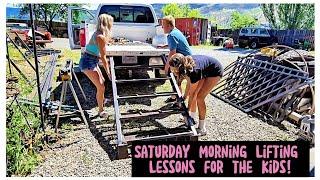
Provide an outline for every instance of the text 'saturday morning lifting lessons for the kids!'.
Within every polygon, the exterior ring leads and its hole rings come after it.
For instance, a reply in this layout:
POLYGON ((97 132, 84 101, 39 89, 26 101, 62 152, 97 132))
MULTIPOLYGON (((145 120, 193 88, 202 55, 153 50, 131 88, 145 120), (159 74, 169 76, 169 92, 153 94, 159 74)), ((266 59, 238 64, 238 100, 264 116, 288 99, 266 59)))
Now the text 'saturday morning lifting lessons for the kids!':
POLYGON ((156 175, 163 176, 307 176, 309 167, 309 154, 308 145, 301 142, 297 143, 287 142, 224 142, 194 142, 190 143, 182 142, 174 143, 143 143, 135 144, 132 148, 133 153, 132 155, 133 161, 132 168, 133 176, 152 176, 156 175))

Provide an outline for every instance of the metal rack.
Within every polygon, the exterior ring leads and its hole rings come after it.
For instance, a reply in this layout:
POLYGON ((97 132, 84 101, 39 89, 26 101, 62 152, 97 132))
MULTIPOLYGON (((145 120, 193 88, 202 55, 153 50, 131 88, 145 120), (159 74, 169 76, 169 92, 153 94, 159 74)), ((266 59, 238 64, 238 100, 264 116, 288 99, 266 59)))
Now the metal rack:
POLYGON ((182 95, 179 89, 174 75, 170 72, 170 77, 160 78, 138 79, 116 79, 116 70, 123 69, 159 69, 164 67, 164 65, 147 65, 117 66, 115 64, 113 56, 142 56, 161 57, 163 63, 165 64, 166 60, 167 49, 158 49, 150 45, 143 44, 140 46, 133 46, 119 45, 107 46, 107 56, 110 56, 110 63, 113 98, 117 139, 118 155, 119 159, 128 157, 128 148, 133 141, 146 141, 159 140, 178 139, 182 137, 188 138, 191 140, 199 140, 194 126, 195 124, 193 119, 189 116, 187 108, 182 99, 182 95), (123 133, 123 129, 122 122, 162 114, 172 114, 174 113, 181 113, 188 119, 188 128, 181 129, 177 128, 179 132, 175 132, 171 129, 158 130, 157 135, 153 136, 151 131, 147 137, 140 137, 137 135, 127 135, 123 133), (173 95, 177 95, 182 107, 182 111, 168 110, 158 110, 143 112, 120 113, 119 105, 119 101, 123 101, 128 99, 149 98, 164 96, 170 96, 173 95), (175 92, 167 92, 147 94, 136 94, 124 96, 118 94, 117 84, 124 83, 142 83, 154 82, 157 81, 170 81, 172 88, 175 92))

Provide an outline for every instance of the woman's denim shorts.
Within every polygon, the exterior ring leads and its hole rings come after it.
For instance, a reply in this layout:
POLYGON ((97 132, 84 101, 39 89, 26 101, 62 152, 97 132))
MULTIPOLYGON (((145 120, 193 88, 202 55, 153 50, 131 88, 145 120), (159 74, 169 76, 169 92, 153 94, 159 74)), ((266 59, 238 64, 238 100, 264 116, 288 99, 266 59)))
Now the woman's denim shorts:
POLYGON ((87 53, 84 53, 81 58, 79 64, 79 70, 80 68, 81 72, 84 72, 86 70, 93 70, 98 66, 99 60, 97 56, 91 55, 87 53))

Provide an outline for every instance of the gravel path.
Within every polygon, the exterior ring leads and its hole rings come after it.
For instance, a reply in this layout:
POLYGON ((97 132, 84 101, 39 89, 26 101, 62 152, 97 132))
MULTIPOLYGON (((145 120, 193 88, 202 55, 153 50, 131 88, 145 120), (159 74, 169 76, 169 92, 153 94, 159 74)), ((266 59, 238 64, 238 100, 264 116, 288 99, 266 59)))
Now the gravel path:
MULTIPOLYGON (((116 136, 112 121, 113 117, 108 120, 102 120, 98 118, 91 117, 90 125, 90 129, 86 129, 83 122, 76 118, 62 120, 61 124, 71 124, 67 126, 62 125, 62 132, 65 136, 60 140, 41 153, 43 161, 29 176, 131 176, 131 159, 114 160, 116 154, 114 145, 116 136)), ((234 140, 245 141, 258 141, 269 140, 273 141, 284 140, 284 141, 297 139, 296 133, 298 130, 295 126, 287 122, 282 122, 283 126, 279 127, 271 125, 264 121, 250 116, 231 106, 211 96, 206 98, 207 107, 207 130, 209 133, 205 136, 200 138, 201 141, 230 141, 234 140)), ((159 123, 166 127, 177 126, 182 123, 177 121, 178 115, 172 115, 153 121, 146 121, 135 123, 126 123, 124 132, 143 130, 149 130, 161 126, 159 123)), ((225 67, 239 57, 249 52, 250 50, 245 51, 238 49, 230 51, 219 49, 205 49, 193 48, 194 54, 205 54, 218 58, 225 67)), ((152 109, 163 106, 163 102, 164 98, 155 98, 150 101, 134 101, 126 103, 122 105, 120 111, 126 111, 126 108, 143 109, 152 109)), ((88 103, 84 104, 85 109, 89 109, 89 114, 96 114, 94 90, 91 88, 89 98, 92 103, 88 103)), ((157 91, 158 84, 152 84, 144 89, 140 87, 126 86, 119 88, 125 90, 131 88, 130 90, 138 89, 140 91, 157 91)), ((81 78, 81 83, 83 87, 87 88, 92 86, 85 78, 81 78)), ((110 86, 108 83, 106 95, 111 98, 110 86)), ((108 104, 107 111, 113 113, 112 105, 108 104)), ((59 93, 59 86, 55 92, 59 93)), ((167 84, 159 84, 163 87, 167 84)))

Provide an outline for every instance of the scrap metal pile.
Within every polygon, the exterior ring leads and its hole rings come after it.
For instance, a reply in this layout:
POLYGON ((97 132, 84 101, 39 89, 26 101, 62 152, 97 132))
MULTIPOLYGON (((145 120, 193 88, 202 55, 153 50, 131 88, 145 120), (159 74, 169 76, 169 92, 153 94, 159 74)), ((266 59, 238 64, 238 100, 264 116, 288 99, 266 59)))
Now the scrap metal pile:
POLYGON ((296 50, 287 46, 279 45, 274 45, 263 48, 252 53, 244 57, 240 57, 234 62, 225 68, 225 73, 223 77, 211 94, 216 97, 247 113, 252 112, 276 123, 280 123, 284 120, 291 120, 300 125, 300 133, 301 137, 314 143, 314 113, 315 109, 314 90, 314 57, 309 55, 307 51, 300 50, 296 50))
POLYGON ((137 41, 132 41, 128 39, 120 37, 115 37, 117 38, 113 38, 109 44, 110 45, 124 45, 129 46, 144 45, 148 45, 148 44, 143 42, 137 41))

